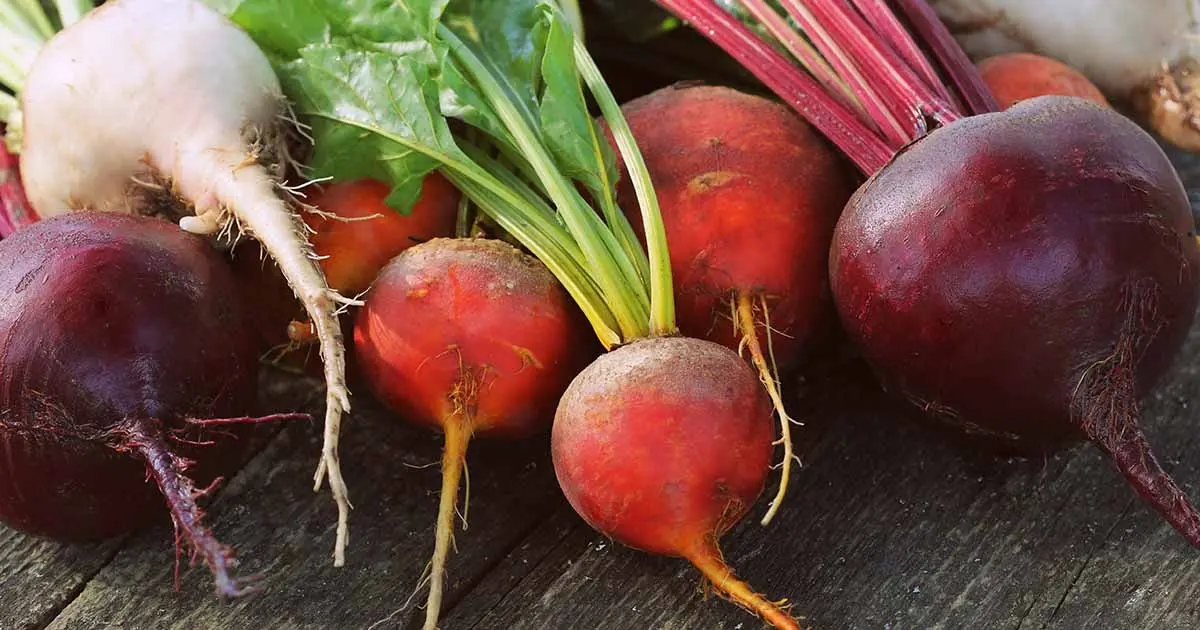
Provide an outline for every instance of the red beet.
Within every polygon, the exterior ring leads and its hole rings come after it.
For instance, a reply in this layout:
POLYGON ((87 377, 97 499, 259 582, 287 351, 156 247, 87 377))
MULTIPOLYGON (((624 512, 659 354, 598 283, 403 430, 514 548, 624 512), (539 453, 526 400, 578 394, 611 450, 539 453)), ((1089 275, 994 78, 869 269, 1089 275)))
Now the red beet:
POLYGON ((656 554, 681 557, 690 561, 711 581, 717 592, 762 616, 776 628, 799 629, 797 622, 734 576, 718 549, 718 539, 741 519, 762 492, 772 453, 772 407, 754 372, 732 350, 712 342, 684 337, 662 337, 639 340, 602 355, 573 381, 560 402, 552 432, 552 454, 558 481, 571 505, 593 528, 628 546, 656 554))
POLYGON ((230 269, 204 240, 162 220, 120 214, 83 211, 39 221, 0 241, 0 444, 0 521, 23 531, 69 541, 106 538, 133 530, 162 512, 164 497, 178 533, 213 570, 219 594, 233 596, 247 591, 229 576, 232 555, 204 526, 195 500, 218 473, 245 454, 245 431, 234 426, 255 402, 256 350, 230 269))
POLYGON ((499 240, 440 238, 409 248, 385 265, 369 291, 355 328, 355 345, 363 374, 375 394, 405 419, 444 431, 443 483, 431 570, 425 629, 436 630, 440 612, 448 553, 452 543, 455 508, 468 445, 474 435, 527 436, 548 426, 562 391, 594 353, 586 322, 544 264, 499 240))
POLYGON ((1192 543, 1200 546, 1200 519, 1185 496, 1154 459, 1139 427, 1138 399, 1159 379, 1181 347, 1197 309, 1200 256, 1185 190, 1167 157, 1146 133, 1112 110, 1077 98, 1049 96, 1021 102, 1007 111, 966 118, 934 131, 902 152, 856 193, 838 223, 831 255, 831 277, 836 303, 848 332, 886 384, 936 418, 1021 452, 1044 453, 1078 440, 1092 440, 1109 455, 1134 488, 1192 543))

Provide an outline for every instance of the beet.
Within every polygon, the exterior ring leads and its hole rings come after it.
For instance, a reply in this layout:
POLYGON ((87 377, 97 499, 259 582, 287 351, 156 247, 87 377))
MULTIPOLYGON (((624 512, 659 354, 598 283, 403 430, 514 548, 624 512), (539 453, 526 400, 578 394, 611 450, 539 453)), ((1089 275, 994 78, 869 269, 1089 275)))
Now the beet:
MULTIPOLYGON (((815 347, 826 341, 835 321, 828 285, 828 250, 835 222, 856 184, 839 153, 790 108, 769 99, 723 87, 673 85, 625 103, 622 107, 654 183, 669 243, 680 332, 740 350, 755 336, 759 347, 773 347, 772 357, 782 371, 796 365, 815 347), (741 300, 753 305, 756 320, 740 326, 731 315, 741 300), (777 334, 770 335, 764 317, 777 334)), ((646 242, 634 191, 622 161, 618 196, 640 240, 646 242)))
MULTIPOLYGON (((795 456, 790 426, 796 424, 785 408, 780 382, 789 380, 796 368, 833 336, 836 318, 828 285, 828 252, 836 220, 856 184, 841 155, 792 110, 766 98, 723 87, 675 85, 658 90, 621 106, 654 184, 668 241, 680 333, 719 343, 743 355, 755 367, 774 404, 780 427, 778 443, 782 446, 778 490, 761 522, 768 525, 783 504, 795 456)), ((618 196, 639 239, 646 243, 636 194, 622 161, 618 196)))
POLYGON ((566 390, 559 405, 552 430, 552 453, 557 479, 569 503, 590 526, 625 545, 655 554, 680 557, 690 561, 712 584, 717 593, 756 614, 777 629, 798 630, 800 626, 780 604, 770 602, 736 577, 724 560, 717 541, 744 516, 762 492, 772 456, 772 406, 754 371, 733 351, 714 342, 684 337, 658 337, 636 340, 603 355, 582 371, 566 390))
POLYGON ((428 576, 430 586, 424 629, 436 630, 442 609, 447 561, 453 542, 454 521, 469 442, 476 436, 528 437, 547 428, 553 418, 555 405, 570 381, 596 353, 595 342, 589 343, 587 322, 545 264, 500 240, 437 238, 404 250, 383 267, 370 289, 355 326, 354 341, 361 372, 377 397, 407 420, 444 433, 443 478, 433 553, 428 576))
POLYGON ((1156 462, 1139 427, 1138 401, 1167 370, 1187 335, 1197 307, 1199 254, 1186 192, 1168 158, 1145 132, 1112 110, 1078 98, 1047 96, 1021 102, 1006 111, 969 117, 934 131, 900 153, 853 196, 836 229, 830 264, 835 301, 846 328, 884 384, 935 418, 1006 449, 1025 454, 1044 454, 1085 439, 1096 443, 1114 462, 1136 490, 1194 545, 1200 545, 1200 520, 1187 498, 1156 462))
POLYGON ((255 401, 257 364, 255 341, 237 293, 231 270, 206 241, 162 220, 111 213, 82 211, 41 220, 0 241, 0 442, 6 456, 0 459, 0 520, 19 530, 66 541, 96 540, 132 531, 161 513, 166 498, 177 532, 214 571, 218 594, 233 596, 247 591, 228 575, 233 562, 230 551, 213 539, 194 500, 217 475, 246 455, 248 429, 238 426, 255 401))

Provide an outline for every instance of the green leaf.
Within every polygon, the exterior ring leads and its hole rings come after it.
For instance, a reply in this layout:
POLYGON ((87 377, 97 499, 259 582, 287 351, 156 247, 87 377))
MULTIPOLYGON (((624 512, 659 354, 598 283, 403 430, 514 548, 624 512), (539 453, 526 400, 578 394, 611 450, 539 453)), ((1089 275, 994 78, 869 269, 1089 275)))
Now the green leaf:
POLYGON ((492 107, 457 65, 447 57, 443 63, 440 76, 442 87, 440 98, 440 110, 443 115, 461 120, 482 131, 489 136, 492 141, 510 151, 516 151, 511 136, 492 107))
POLYGON ((474 48, 479 57, 487 62, 504 80, 505 87, 522 106, 532 107, 538 89, 546 29, 545 21, 539 6, 541 0, 452 0, 447 8, 444 23, 474 48))
POLYGON ((430 68, 419 55, 410 56, 355 49, 342 44, 317 44, 302 48, 299 59, 284 66, 285 88, 294 100, 297 112, 311 122, 315 144, 311 165, 316 175, 347 179, 371 177, 393 184, 394 190, 388 200, 389 205, 403 212, 408 212, 419 194, 422 178, 443 163, 468 160, 456 144, 445 119, 440 115, 438 87, 430 68))
POLYGON ((587 104, 573 56, 573 34, 560 19, 551 19, 541 71, 545 85, 539 109, 539 115, 545 141, 566 175, 581 182, 597 200, 612 198, 615 189, 616 163, 613 151, 588 112, 587 104))
MULTIPOLYGON (((222 7, 233 22, 245 30, 268 55, 276 59, 289 60, 297 58, 306 45, 345 40, 368 43, 400 45, 406 42, 419 46, 432 35, 448 0, 407 0, 400 2, 393 0, 221 0, 222 7)), ((210 5, 218 0, 209 0, 210 5)))

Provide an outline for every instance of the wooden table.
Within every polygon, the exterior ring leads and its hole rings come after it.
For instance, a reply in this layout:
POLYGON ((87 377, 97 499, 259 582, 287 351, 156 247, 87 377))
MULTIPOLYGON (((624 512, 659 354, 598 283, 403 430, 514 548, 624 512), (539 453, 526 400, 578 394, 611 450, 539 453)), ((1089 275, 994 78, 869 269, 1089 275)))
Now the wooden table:
MULTIPOLYGON (((913 422, 908 411, 880 395, 861 365, 850 360, 789 387, 808 426, 801 431, 805 465, 778 520, 767 530, 756 524, 762 505, 723 542, 728 558, 744 578, 771 597, 789 597, 816 627, 826 629, 973 628, 1141 628, 1166 630, 1200 628, 1200 555, 1135 497, 1095 449, 1083 447, 1043 461, 975 459, 913 422)), ((172 534, 166 519, 140 533, 101 544, 72 546, 41 540, 0 528, 0 630, 179 629, 218 630, 416 628, 424 593, 404 608, 431 551, 439 476, 439 438, 402 424, 361 393, 344 431, 343 462, 355 505, 347 566, 332 567, 334 509, 328 494, 311 491, 311 474, 319 452, 319 427, 303 422, 280 429, 207 507, 217 535, 240 553, 240 574, 265 573, 264 592, 233 602, 217 601, 203 566, 184 571, 179 592, 173 588, 172 534)), ((620 547, 593 532, 576 517, 557 489, 544 437, 520 443, 476 442, 469 456, 471 477, 470 528, 457 534, 459 553, 452 555, 444 629, 553 629, 660 630, 757 628, 759 621, 724 601, 704 597, 697 573, 681 561, 650 556, 620 547)), ((1196 419, 1200 395, 1200 323, 1175 368, 1144 406, 1148 433, 1163 463, 1191 496, 1200 500, 1200 452, 1196 419)), ((321 395, 312 382, 264 372, 264 409, 305 409, 320 417, 321 395)), ((1200 192, 1200 161, 1180 160, 1181 170, 1200 192)))

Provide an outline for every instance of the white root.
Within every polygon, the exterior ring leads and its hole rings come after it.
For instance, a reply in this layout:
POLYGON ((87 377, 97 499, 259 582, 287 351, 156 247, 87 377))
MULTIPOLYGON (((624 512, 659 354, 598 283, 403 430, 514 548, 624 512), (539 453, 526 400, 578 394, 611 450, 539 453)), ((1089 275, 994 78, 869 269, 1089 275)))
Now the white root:
MULTIPOLYGON (((227 177, 216 181, 215 196, 222 206, 231 210, 247 233, 258 241, 277 264, 299 298, 316 329, 327 389, 324 445, 316 479, 318 489, 325 473, 339 511, 334 557, 334 566, 342 566, 348 537, 349 500, 338 457, 338 443, 342 414, 350 409, 349 393, 345 380, 345 361, 343 337, 336 313, 336 304, 362 305, 361 301, 344 297, 328 287, 318 265, 311 258, 301 220, 274 192, 274 182, 264 168, 258 165, 228 169, 227 177)), ((215 213, 207 212, 198 216, 203 217, 215 213)))

